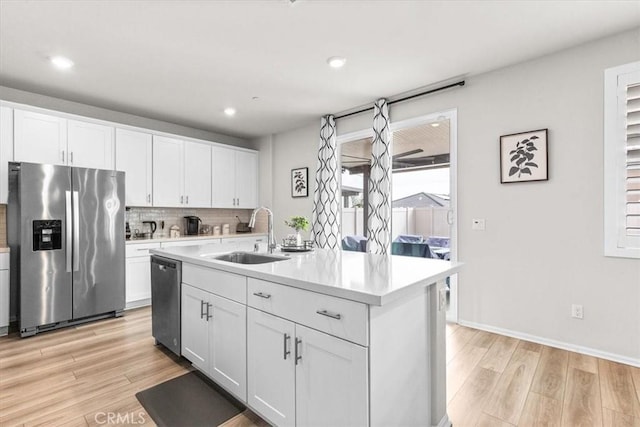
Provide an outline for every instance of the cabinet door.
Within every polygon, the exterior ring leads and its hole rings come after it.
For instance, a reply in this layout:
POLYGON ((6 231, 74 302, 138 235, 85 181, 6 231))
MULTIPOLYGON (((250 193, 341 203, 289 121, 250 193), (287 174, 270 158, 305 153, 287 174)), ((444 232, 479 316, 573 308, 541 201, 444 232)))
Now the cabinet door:
POLYGON ((296 337, 300 342, 298 349, 299 362, 296 366, 296 426, 368 426, 368 368, 366 348, 332 336, 296 324, 296 337))
POLYGON ((258 169, 257 153, 246 152, 242 151, 236 151, 236 158, 235 184, 236 192, 236 207, 243 208, 253 208, 257 207, 257 167, 258 169))
POLYGON ((67 145, 69 154, 67 163, 71 166, 87 168, 106 169, 113 169, 114 165, 114 127, 72 120, 68 120, 68 136, 67 145))
POLYGON ((7 204, 8 200, 8 162, 13 161, 13 146, 14 142, 13 133, 13 110, 10 108, 2 106, 0 109, 0 204, 7 204))
POLYGON ((214 316, 210 320, 210 357, 211 361, 209 374, 216 381, 245 403, 247 399, 246 368, 246 306, 219 296, 211 295, 210 312, 214 316))
POLYGON ((10 309, 9 290, 10 283, 9 282, 9 270, 0 270, 0 328, 9 326, 9 313, 10 309))
POLYGON ((183 167, 184 163, 183 150, 183 141, 166 137, 154 136, 153 139, 153 205, 160 207, 182 207, 184 200, 184 176, 183 167))
POLYGON ((183 283, 181 286, 181 352, 183 356, 192 362, 194 366, 205 372, 209 372, 209 324, 206 312, 206 305, 209 301, 209 294, 201 290, 183 283))
POLYGON ((247 369, 248 391, 248 404, 269 422, 279 426, 295 426, 295 371, 293 346, 294 334, 294 323, 254 309, 248 308, 247 317, 247 369))
POLYGON ((126 302, 127 306, 135 306, 134 301, 146 300, 151 298, 150 256, 144 256, 141 257, 126 258, 126 271, 125 288, 126 302))
POLYGON ((211 146, 203 144, 185 142, 184 147, 184 166, 185 176, 184 181, 185 205, 189 207, 198 208, 211 208, 211 172, 212 168, 211 163, 211 146))
POLYGON ((152 138, 151 134, 121 129, 116 129, 115 141, 116 147, 116 161, 115 166, 116 170, 125 171, 125 182, 126 206, 152 206, 152 138))
POLYGON ((20 161, 47 164, 66 165, 67 159, 67 120, 62 118, 38 113, 18 110, 14 110, 14 157, 16 161, 20 161))
POLYGON ((235 207, 235 150, 214 146, 212 149, 212 207, 217 208, 231 208, 235 207))

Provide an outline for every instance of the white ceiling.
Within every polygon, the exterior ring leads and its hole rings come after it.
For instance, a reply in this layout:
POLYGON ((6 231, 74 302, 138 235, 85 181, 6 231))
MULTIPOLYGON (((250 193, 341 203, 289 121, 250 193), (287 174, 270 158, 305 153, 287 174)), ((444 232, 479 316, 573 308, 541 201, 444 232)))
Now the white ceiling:
POLYGON ((474 75, 638 26, 640 22, 640 1, 355 1, 299 0, 292 5, 288 0, 238 1, 18 1, 0 0, 0 84, 6 86, 239 137, 253 137, 301 127, 325 114, 348 110, 374 101, 459 76, 474 75), (47 58, 62 54, 75 61, 75 68, 63 73, 52 68, 47 58), (334 55, 347 57, 347 65, 341 70, 330 69, 324 61, 334 55), (231 119, 222 114, 223 108, 233 105, 239 113, 231 119))

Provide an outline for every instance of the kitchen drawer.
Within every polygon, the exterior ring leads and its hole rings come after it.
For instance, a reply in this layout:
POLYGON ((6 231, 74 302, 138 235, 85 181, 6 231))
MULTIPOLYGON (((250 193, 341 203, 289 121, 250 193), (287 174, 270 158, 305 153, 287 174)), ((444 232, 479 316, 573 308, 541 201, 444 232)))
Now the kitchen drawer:
POLYGON ((144 243, 126 243, 126 258, 150 256, 149 249, 157 249, 161 247, 159 242, 150 243, 149 241, 144 243))
POLYGON ((209 244, 215 244, 220 243, 220 238, 216 239, 195 239, 183 240, 172 242, 162 242, 162 248, 176 247, 183 246, 193 246, 209 244))
POLYGON ((252 278, 248 278, 247 304, 252 307, 293 321, 364 346, 368 346, 368 310, 367 305, 349 300, 334 297, 275 283, 252 278))
POLYGON ((183 263, 182 270, 182 281, 190 285, 205 291, 245 304, 246 300, 247 278, 244 276, 213 269, 190 264, 183 263))

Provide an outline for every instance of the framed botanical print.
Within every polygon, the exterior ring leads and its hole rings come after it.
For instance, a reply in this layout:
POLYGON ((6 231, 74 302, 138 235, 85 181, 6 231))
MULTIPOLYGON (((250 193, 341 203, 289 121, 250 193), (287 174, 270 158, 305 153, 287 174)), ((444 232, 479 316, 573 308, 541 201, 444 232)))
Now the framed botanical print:
POLYGON ((308 167, 301 168, 292 169, 291 174, 291 194, 293 198, 302 197, 308 197, 308 167))
POLYGON ((543 181, 548 180, 548 153, 547 128, 538 130, 500 136, 500 169, 501 183, 506 183, 536 181, 543 181))

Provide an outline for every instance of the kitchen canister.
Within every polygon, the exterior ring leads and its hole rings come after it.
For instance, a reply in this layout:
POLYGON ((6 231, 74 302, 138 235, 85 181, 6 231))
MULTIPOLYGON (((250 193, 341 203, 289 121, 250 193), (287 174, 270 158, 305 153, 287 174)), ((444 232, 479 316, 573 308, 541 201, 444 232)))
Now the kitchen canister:
POLYGON ((222 234, 224 235, 228 235, 230 232, 230 228, 229 224, 223 224, 222 227, 222 234))
POLYGON ((221 234, 221 227, 217 225, 213 227, 213 235, 216 236, 222 235, 221 234))
POLYGON ((170 228, 170 237, 173 238, 180 237, 180 230, 179 226, 175 225, 172 225, 170 228))

